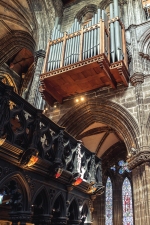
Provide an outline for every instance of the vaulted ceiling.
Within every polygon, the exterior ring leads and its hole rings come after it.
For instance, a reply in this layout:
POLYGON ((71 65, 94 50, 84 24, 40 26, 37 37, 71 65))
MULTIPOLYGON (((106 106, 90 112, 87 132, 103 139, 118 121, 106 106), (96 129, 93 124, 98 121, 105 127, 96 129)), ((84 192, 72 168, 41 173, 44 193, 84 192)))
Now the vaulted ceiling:
POLYGON ((63 4, 66 5, 66 4, 75 2, 77 0, 62 0, 63 4))
POLYGON ((30 1, 22 0, 1 0, 0 3, 0 39, 9 33, 10 33, 16 30, 25 31, 30 33, 31 35, 36 26, 36 21, 34 15, 32 6, 30 3, 30 1))
POLYGON ((117 134, 115 130, 110 127, 106 125, 101 123, 95 122, 84 130, 77 138, 77 139, 82 140, 84 146, 88 148, 91 152, 93 152, 99 157, 101 157, 106 151, 114 146, 118 143, 118 144, 123 142, 122 141, 121 137, 117 134))

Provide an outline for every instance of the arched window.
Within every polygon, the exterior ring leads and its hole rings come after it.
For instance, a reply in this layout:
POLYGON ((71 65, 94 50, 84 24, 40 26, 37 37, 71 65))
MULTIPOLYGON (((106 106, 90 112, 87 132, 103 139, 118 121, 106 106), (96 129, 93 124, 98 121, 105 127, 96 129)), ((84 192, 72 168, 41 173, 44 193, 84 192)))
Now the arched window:
POLYGON ((105 200, 106 198, 105 203, 106 201, 105 208, 105 225, 113 225, 113 212, 112 214, 113 208, 112 193, 112 183, 110 178, 108 177, 106 184, 106 193, 105 200))
POLYGON ((130 182, 128 178, 125 178, 125 179, 122 186, 122 195, 123 211, 123 225, 133 225, 133 214, 132 199, 132 193, 131 186, 130 182))

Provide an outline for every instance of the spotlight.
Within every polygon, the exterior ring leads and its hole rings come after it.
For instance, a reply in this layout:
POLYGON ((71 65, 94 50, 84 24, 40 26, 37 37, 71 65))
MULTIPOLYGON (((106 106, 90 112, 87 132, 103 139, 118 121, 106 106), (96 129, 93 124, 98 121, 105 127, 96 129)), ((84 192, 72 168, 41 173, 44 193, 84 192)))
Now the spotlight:
POLYGON ((79 99, 74 100, 77 102, 79 102, 79 99))
POLYGON ((81 97, 81 101, 84 101, 84 97, 81 97))
POLYGON ((56 104, 55 106, 54 104, 54 108, 57 108, 56 104))

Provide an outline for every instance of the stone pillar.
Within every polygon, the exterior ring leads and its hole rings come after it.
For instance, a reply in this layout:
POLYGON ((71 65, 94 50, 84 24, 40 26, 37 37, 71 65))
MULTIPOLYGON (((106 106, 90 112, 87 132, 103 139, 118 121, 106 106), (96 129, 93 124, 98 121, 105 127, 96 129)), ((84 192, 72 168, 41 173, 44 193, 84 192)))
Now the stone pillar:
POLYGON ((149 225, 150 223, 150 151, 142 151, 144 152, 139 152, 137 155, 130 159, 129 166, 130 169, 132 169, 132 173, 133 191, 133 196, 134 202, 133 200, 134 208, 134 213, 135 221, 135 225, 149 225))
POLYGON ((137 107, 137 117, 139 128, 140 133, 139 136, 139 142, 140 150, 149 150, 149 147, 147 141, 146 125, 145 110, 144 111, 143 95, 142 84, 144 81, 144 75, 140 73, 135 73, 135 74, 131 76, 130 80, 132 84, 135 88, 135 92, 137 107))
POLYGON ((26 225, 27 222, 28 224, 31 220, 31 212, 25 211, 21 211, 17 212, 10 212, 9 214, 11 222, 12 220, 12 225, 18 225, 18 222, 20 222, 20 225, 26 225))
POLYGON ((117 175, 116 178, 113 184, 113 224, 116 225, 122 224, 123 219, 122 216, 123 218, 122 205, 122 179, 119 179, 119 178, 117 175))
POLYGON ((36 107, 40 109, 40 107, 39 103, 41 102, 41 98, 39 90, 39 84, 40 80, 39 79, 40 75, 42 72, 43 65, 46 52, 44 50, 40 50, 36 52, 35 55, 37 62, 37 63, 33 79, 30 92, 29 95, 29 100, 28 98, 29 103, 36 107))
POLYGON ((66 225, 67 223, 67 219, 69 218, 65 217, 59 217, 57 218, 52 218, 52 220, 51 225, 66 225))

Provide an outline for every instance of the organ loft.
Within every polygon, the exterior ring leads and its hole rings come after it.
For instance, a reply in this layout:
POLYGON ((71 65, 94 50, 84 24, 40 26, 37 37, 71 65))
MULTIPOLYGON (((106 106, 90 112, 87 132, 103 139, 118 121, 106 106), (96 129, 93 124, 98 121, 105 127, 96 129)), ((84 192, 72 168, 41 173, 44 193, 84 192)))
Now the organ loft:
POLYGON ((46 0, 0 0, 0 144, 0 225, 87 225, 150 225, 150 179, 150 40, 150 0, 115 0, 111 1, 107 0, 46 0))

